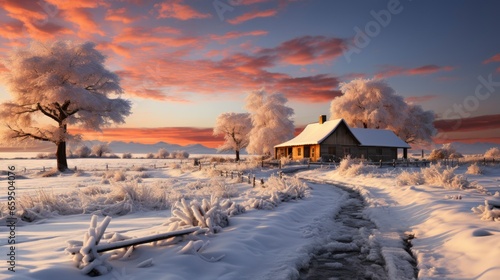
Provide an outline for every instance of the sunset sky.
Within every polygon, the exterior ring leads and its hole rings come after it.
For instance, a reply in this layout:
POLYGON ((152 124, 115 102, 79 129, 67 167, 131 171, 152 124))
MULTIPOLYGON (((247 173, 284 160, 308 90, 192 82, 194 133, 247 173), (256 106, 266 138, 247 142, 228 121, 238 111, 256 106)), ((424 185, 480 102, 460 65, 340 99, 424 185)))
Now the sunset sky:
MULTIPOLYGON (((133 112, 124 125, 104 129, 102 133, 85 133, 85 137, 90 140, 154 143, 161 141, 185 145, 197 143, 216 148, 221 139, 212 137, 212 128, 218 115, 225 112, 244 112, 244 99, 248 92, 265 87, 267 92, 284 92, 295 112, 294 120, 298 128, 317 121, 319 115, 328 114, 331 100, 339 95, 338 84, 357 78, 382 78, 406 99, 436 113, 438 133, 434 142, 441 143, 452 141, 500 143, 500 1, 393 1, 269 0, 124 0, 104 1, 66 0, 0 0, 0 56, 33 40, 42 41, 64 39, 95 42, 100 50, 108 56, 107 66, 121 76, 126 98, 133 102, 133 112)), ((0 103, 10 99, 7 89, 0 84, 0 103)))

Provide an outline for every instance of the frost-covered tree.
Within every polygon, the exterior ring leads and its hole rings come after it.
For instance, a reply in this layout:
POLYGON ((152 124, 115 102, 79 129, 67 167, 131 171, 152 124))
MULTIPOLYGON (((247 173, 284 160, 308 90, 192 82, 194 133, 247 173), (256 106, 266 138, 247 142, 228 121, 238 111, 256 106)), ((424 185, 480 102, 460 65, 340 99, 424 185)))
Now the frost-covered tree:
POLYGON ((74 152, 74 154, 78 157, 82 158, 86 158, 90 156, 91 152, 91 150, 88 146, 84 145, 77 147, 74 152))
POLYGON ((1 76, 13 99, 0 105, 0 120, 6 130, 1 133, 3 140, 18 142, 26 140, 51 141, 57 146, 57 169, 62 172, 68 168, 66 156, 66 142, 72 138, 69 132, 68 126, 76 126, 86 129, 100 131, 101 127, 116 123, 123 123, 125 119, 130 113, 131 105, 129 101, 119 98, 123 91, 119 83, 119 77, 114 73, 106 69, 104 64, 105 58, 95 47, 94 43, 88 42, 79 44, 67 41, 59 41, 46 45, 35 41, 28 47, 14 50, 3 62, 7 71, 1 76))
POLYGON ((496 147, 492 147, 485 152, 484 157, 489 158, 496 158, 500 157, 500 149, 496 147))
POLYGON ((91 148, 92 154, 98 157, 102 157, 105 153, 111 153, 111 149, 107 143, 100 143, 95 145, 91 148))
POLYGON ((213 134, 216 136, 219 135, 223 135, 225 140, 223 144, 217 148, 219 152, 232 150, 235 151, 236 162, 240 160, 240 150, 248 146, 249 140, 249 134, 252 127, 252 123, 250 118, 250 114, 246 113, 235 113, 231 112, 221 114, 217 117, 216 124, 213 130, 213 134))
POLYGON ((160 159, 164 159, 168 158, 170 154, 166 149, 162 148, 160 148, 157 153, 157 156, 156 157, 160 159))
POLYGON ((248 145, 246 149, 249 153, 262 155, 267 154, 272 154, 274 151, 274 146, 292 138, 294 134, 294 123, 291 119, 294 113, 293 109, 286 106, 287 100, 285 96, 281 93, 268 94, 262 89, 250 93, 246 99, 246 104, 245 108, 250 112, 250 116, 253 126, 250 132, 250 136, 248 145))
POLYGON ((343 95, 333 99, 331 103, 330 112, 332 119, 343 118, 350 126, 354 127, 391 130, 402 139, 408 143, 425 143, 431 141, 431 136, 435 134, 435 129, 433 125, 434 115, 432 111, 425 111, 419 106, 406 103, 402 96, 397 95, 393 89, 384 81, 372 79, 356 79, 348 83, 344 83, 339 86, 343 95))

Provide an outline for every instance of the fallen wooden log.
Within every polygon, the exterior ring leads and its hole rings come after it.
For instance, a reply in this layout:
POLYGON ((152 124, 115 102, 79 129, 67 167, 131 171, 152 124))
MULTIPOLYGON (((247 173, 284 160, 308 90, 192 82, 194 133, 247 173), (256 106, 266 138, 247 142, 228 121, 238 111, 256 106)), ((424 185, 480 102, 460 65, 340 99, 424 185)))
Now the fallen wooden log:
MULTIPOLYGON (((187 234, 192 233, 200 229, 200 227, 193 227, 180 230, 163 233, 154 235, 136 238, 115 242, 104 244, 97 244, 96 249, 97 253, 100 253, 110 251, 117 249, 153 242, 187 234)), ((79 247, 74 247, 65 249, 72 254, 74 254, 81 251, 82 246, 77 246, 79 247)))

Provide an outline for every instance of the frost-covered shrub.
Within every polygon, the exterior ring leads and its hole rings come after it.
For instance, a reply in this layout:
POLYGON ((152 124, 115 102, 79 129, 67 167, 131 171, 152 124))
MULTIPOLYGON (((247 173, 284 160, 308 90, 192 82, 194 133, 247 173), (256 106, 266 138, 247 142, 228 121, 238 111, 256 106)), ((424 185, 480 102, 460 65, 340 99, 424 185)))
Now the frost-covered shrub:
POLYGON ((474 213, 478 214, 481 216, 481 220, 492 221, 496 221, 500 222, 500 200, 496 199, 497 200, 485 200, 485 204, 484 205, 480 205, 471 209, 474 213))
POLYGON ((342 160, 341 161, 339 165, 336 169, 336 172, 341 175, 351 177, 357 176, 362 174, 366 174, 374 171, 374 167, 372 166, 368 166, 358 159, 353 159, 349 156, 348 156, 342 160))
POLYGON ((398 185, 420 185, 425 184, 425 180, 423 177, 422 173, 417 171, 415 172, 410 172, 405 170, 405 171, 400 172, 402 173, 396 177, 396 181, 398 185))
POLYGON ((87 146, 84 145, 77 147, 75 151, 74 150, 74 155, 81 158, 88 158, 91 154, 91 149, 87 146))
POLYGON ((207 232, 216 233, 229 224, 229 216, 239 214, 245 212, 244 208, 237 204, 228 200, 219 201, 221 200, 213 195, 210 200, 204 199, 200 202, 196 200, 193 200, 188 204, 184 198, 174 204, 172 210, 172 217, 168 219, 167 224, 176 223, 181 226, 198 226, 207 230, 207 232))
POLYGON ((472 163, 467 169, 466 174, 477 175, 483 174, 483 170, 482 169, 477 163, 472 163))
POLYGON ((493 147, 491 148, 485 152, 484 157, 489 158, 496 158, 500 157, 500 149, 497 147, 493 147))
POLYGON ((156 157, 160 159, 164 159, 168 158, 170 154, 166 149, 162 148, 160 148, 157 153, 156 157))
POLYGON ((430 154, 428 159, 431 160, 448 159, 452 159, 463 158, 463 155, 455 150, 455 149, 452 145, 448 143, 443 145, 442 148, 432 150, 430 154))
POLYGON ((283 167, 291 163, 292 161, 293 160, 289 157, 281 157, 280 160, 281 166, 283 166, 283 167))
POLYGON ((227 182, 225 178, 221 177, 212 177, 207 188, 205 189, 207 190, 209 195, 211 194, 216 197, 223 198, 228 198, 236 196, 238 193, 234 185, 227 182))
POLYGON ((309 187, 299 179, 294 177, 287 177, 283 179, 273 175, 268 180, 260 191, 263 197, 257 198, 252 198, 246 201, 244 205, 249 208, 258 209, 271 210, 278 206, 280 203, 292 200, 301 199, 308 195, 309 187))
POLYGON ((125 159, 131 159, 132 158, 132 154, 130 153, 124 153, 123 155, 122 153, 122 158, 125 159))
POLYGON ((420 172, 409 172, 403 171, 396 179, 399 185, 420 184, 425 184, 441 186, 448 189, 464 189, 468 188, 473 187, 471 183, 462 175, 454 173, 458 166, 454 167, 444 167, 439 163, 437 164, 431 164, 431 166, 427 168, 422 168, 420 172))
POLYGON ((115 170, 113 177, 114 181, 118 182, 123 181, 127 180, 126 179, 126 176, 124 172, 120 170, 116 171, 115 170))
POLYGON ((184 159, 189 158, 189 153, 185 151, 174 151, 171 155, 172 158, 180 159, 184 159))
POLYGON ((151 159, 155 158, 155 155, 152 153, 148 153, 146 156, 147 159, 151 159))

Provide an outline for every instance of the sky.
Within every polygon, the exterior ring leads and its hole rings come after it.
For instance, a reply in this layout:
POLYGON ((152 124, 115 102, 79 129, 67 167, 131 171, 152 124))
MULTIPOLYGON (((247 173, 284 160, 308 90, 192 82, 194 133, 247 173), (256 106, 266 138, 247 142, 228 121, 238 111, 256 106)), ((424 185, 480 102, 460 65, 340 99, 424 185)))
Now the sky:
MULTIPOLYGON (((217 147, 222 139, 213 137, 212 130, 218 115, 227 112, 245 112, 244 99, 249 92, 263 88, 269 93, 282 92, 288 99, 288 105, 295 110, 294 120, 297 129, 317 121, 319 115, 329 114, 330 101, 340 95, 339 84, 358 78, 384 79, 405 100, 435 112, 437 132, 434 143, 460 142, 469 143, 481 142, 500 143, 500 22, 498 1, 427 1, 407 0, 395 1, 267 0, 116 0, 112 1, 56 0, 0 0, 0 59, 15 48, 26 46, 33 40, 48 42, 56 40, 91 41, 107 56, 106 67, 119 74, 125 93, 123 97, 133 102, 132 113, 123 125, 105 128, 102 133, 83 131, 76 128, 69 132, 83 133, 85 139, 90 140, 154 143, 161 141, 183 145, 199 143, 209 147, 217 147)), ((0 83, 0 103, 11 99, 7 89, 0 83)), ((2 66, 0 71, 7 71, 8 66, 2 66)))

